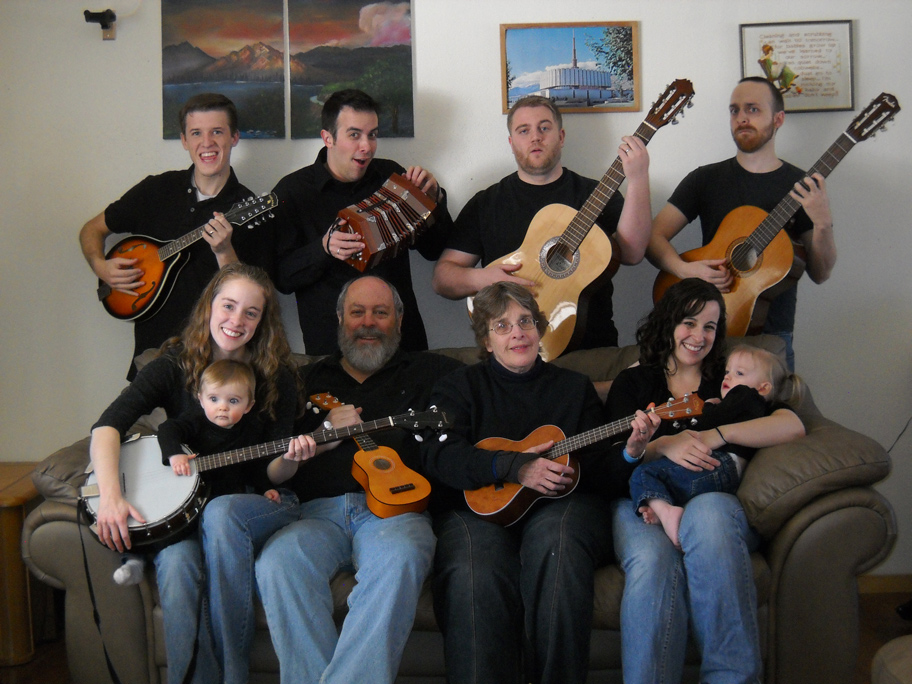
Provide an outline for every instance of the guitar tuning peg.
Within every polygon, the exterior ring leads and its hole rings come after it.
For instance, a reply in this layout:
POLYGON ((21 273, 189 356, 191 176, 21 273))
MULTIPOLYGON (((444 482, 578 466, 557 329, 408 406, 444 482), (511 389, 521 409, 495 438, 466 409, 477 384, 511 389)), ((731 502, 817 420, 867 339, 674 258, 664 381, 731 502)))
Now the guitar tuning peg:
POLYGON ((674 428, 679 429, 681 426, 679 422, 679 421, 675 420, 672 424, 674 428))
POLYGON ((694 106, 692 100, 688 100, 687 105, 686 103, 686 108, 691 108, 694 106))
MULTIPOLYGON (((679 122, 677 118, 671 120, 671 124, 673 125, 677 125, 679 122)), ((683 118, 683 113, 681 115, 683 118)))
POLYGON ((424 440, 422 436, 418 434, 415 434, 414 437, 415 440, 420 443, 421 442, 425 441, 424 440))
POLYGON ((315 414, 319 413, 319 408, 313 405, 312 410, 315 414))
POLYGON ((696 418, 691 418, 690 421, 690 425, 692 426, 696 425, 698 421, 697 420, 696 418))
POLYGON ((446 440, 448 436, 445 432, 438 437, 438 441, 442 443, 442 442, 446 441, 446 440))
POLYGON ((305 407, 307 409, 311 409, 313 408, 313 404, 311 401, 307 401, 305 407))
POLYGON ((432 405, 428 408, 432 411, 437 411, 438 409, 439 408, 435 405, 432 405))
POLYGON ((331 430, 333 429, 333 425, 330 420, 325 420, 323 423, 323 428, 326 430, 331 430))

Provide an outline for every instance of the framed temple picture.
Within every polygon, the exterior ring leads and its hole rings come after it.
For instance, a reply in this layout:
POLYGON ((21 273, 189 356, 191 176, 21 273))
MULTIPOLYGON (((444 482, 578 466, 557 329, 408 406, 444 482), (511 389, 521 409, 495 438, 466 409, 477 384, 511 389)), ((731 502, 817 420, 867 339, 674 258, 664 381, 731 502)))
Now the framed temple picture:
POLYGON ((740 26, 742 65, 742 76, 761 76, 773 83, 783 95, 787 112, 837 111, 854 109, 853 55, 852 48, 852 22, 848 20, 831 21, 754 24, 744 24, 740 26))
POLYGON ((504 114, 516 100, 525 95, 535 94, 547 97, 556 103, 562 112, 624 112, 640 110, 640 71, 638 22, 593 22, 589 23, 527 24, 501 24, 501 41, 502 106, 504 114))

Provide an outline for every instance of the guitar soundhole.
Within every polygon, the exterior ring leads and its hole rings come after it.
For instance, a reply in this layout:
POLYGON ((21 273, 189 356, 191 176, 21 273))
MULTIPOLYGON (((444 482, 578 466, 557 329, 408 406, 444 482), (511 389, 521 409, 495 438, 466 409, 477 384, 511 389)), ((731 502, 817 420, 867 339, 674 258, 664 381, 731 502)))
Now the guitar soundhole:
POLYGON ((731 252, 730 261, 732 269, 740 273, 746 273, 757 269, 760 264, 760 254, 752 246, 749 242, 745 241, 733 247, 731 252))
POLYGON ((565 278, 573 273, 579 263, 579 253, 572 251, 565 245, 560 242, 560 238, 556 237, 548 241, 544 246, 540 254, 540 266, 543 272, 552 278, 557 279, 565 278))
POLYGON ((379 458, 374 460, 372 464, 375 468, 382 471, 389 470, 392 466, 391 462, 386 459, 379 458))

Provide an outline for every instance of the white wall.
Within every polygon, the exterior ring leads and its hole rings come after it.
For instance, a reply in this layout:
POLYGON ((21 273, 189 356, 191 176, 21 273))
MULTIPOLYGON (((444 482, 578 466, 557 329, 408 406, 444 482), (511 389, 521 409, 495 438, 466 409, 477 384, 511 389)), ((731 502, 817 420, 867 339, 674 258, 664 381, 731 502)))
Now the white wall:
MULTIPOLYGON (((4 0, 0 5, 0 147, 3 181, 0 185, 0 394, 2 398, 0 460, 36 460, 81 437, 122 386, 132 344, 130 326, 108 317, 94 299, 95 281, 80 255, 76 235, 82 224, 145 175, 188 165, 179 142, 161 140, 160 2, 145 0, 134 14, 118 21, 116 42, 102 42, 99 27, 83 23, 84 0, 4 0)), ((513 170, 500 105, 500 23, 630 20, 641 21, 642 95, 647 106, 673 78, 691 78, 696 90, 695 106, 680 125, 660 130, 650 145, 653 210, 659 210, 678 181, 695 166, 732 155, 726 108, 731 88, 739 76, 739 23, 854 19, 856 104, 859 108, 886 89, 912 108, 909 37, 912 5, 900 0, 823 0, 750 2, 746 0, 570 0, 480 1, 414 0, 416 138, 381 141, 381 155, 432 168, 448 188, 454 213, 478 190, 513 170)), ((912 233, 907 216, 912 145, 912 112, 901 113, 890 131, 854 149, 828 181, 841 257, 831 280, 821 287, 802 281, 796 338, 799 372, 809 381, 823 413, 890 446, 912 413, 912 288, 904 259, 912 253, 912 233)), ((567 115, 564 163, 589 176, 600 177, 614 157, 619 136, 633 132, 646 113, 567 115)), ((233 158, 241 180, 258 192, 267 192, 282 175, 313 160, 317 141, 242 141, 233 158)), ((848 125, 853 113, 790 114, 777 142, 780 156, 808 168, 848 125)), ((894 472, 879 488, 895 505, 902 533, 896 550, 878 572, 912 574, 912 511, 907 503, 912 485, 912 436, 907 434, 893 450, 894 472)), ((417 286, 433 347, 471 343, 461 303, 446 302, 429 291, 430 264, 415 266, 417 286)), ((624 342, 630 342, 637 319, 649 309, 654 268, 646 264, 624 269, 615 277, 617 321, 624 342)), ((287 318, 289 331, 297 331, 293 314, 287 318)))

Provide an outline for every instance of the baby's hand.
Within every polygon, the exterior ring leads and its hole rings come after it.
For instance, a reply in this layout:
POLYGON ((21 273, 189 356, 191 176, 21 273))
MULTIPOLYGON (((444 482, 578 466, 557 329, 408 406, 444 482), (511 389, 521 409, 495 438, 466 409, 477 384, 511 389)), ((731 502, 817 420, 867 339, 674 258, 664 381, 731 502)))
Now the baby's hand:
POLYGON ((173 472, 179 476, 189 476, 191 472, 189 464, 189 460, 195 457, 195 455, 189 455, 181 453, 171 456, 169 459, 173 472))
POLYGON ((270 489, 263 494, 268 499, 279 504, 281 499, 280 495, 276 489, 270 489))

